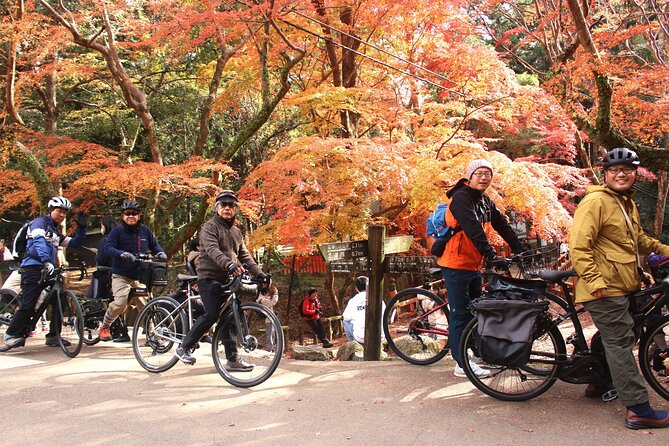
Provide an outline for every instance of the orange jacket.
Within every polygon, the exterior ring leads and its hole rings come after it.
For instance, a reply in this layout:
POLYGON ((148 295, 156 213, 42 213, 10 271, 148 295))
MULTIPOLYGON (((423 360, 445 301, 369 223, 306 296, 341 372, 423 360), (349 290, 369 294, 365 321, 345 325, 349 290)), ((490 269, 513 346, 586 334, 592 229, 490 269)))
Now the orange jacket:
POLYGON ((462 230, 455 234, 447 243, 444 252, 437 262, 440 266, 454 269, 474 271, 480 269, 484 259, 491 260, 496 256, 496 252, 487 239, 492 229, 496 230, 510 246, 514 253, 524 252, 527 247, 521 243, 507 220, 488 196, 481 192, 468 186, 462 179, 455 187, 447 192, 447 197, 452 198, 446 213, 446 223, 452 227, 460 226, 462 230))

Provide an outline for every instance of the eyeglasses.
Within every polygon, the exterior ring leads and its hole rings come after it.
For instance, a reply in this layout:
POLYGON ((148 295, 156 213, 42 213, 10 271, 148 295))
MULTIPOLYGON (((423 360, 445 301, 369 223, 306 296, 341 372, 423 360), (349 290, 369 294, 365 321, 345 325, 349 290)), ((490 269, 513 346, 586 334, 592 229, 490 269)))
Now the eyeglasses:
POLYGON ((222 208, 229 208, 233 209, 237 206, 236 205, 235 203, 219 202, 219 206, 222 208))
POLYGON ((606 169, 608 170, 606 171, 610 173, 615 176, 616 176, 622 172, 623 174, 628 175, 629 175, 636 172, 636 169, 631 167, 625 167, 619 168, 614 167, 606 169))
POLYGON ((136 212, 133 211, 129 212, 123 212, 122 216, 131 217, 138 216, 139 214, 139 212, 136 212))
POLYGON ((481 178, 492 178, 492 173, 486 170, 487 171, 475 172, 471 175, 481 178))

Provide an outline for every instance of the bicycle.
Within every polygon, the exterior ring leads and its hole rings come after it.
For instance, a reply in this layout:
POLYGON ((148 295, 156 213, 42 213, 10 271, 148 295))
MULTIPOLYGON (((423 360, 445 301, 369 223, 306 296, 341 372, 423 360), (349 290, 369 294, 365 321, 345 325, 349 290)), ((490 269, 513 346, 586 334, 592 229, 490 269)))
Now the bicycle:
MULTIPOLYGON (((149 300, 153 298, 153 290, 156 286, 164 288, 166 284, 166 263, 155 261, 153 255, 149 254, 139 254, 136 261, 140 266, 140 282, 145 286, 141 287, 132 287, 129 292, 128 299, 129 304, 136 298, 145 298, 149 300), (157 275, 154 271, 160 271, 157 275)), ((109 303, 113 301, 113 296, 106 298, 96 296, 92 298, 84 297, 80 299, 84 317, 84 331, 83 342, 87 345, 91 346, 96 344, 100 341, 99 330, 102 325, 109 303)), ((128 333, 127 327, 122 315, 114 320, 110 327, 110 332, 114 340, 122 335, 128 333)), ((109 281, 111 285, 111 267, 99 266, 97 271, 110 273, 109 281)), ((108 293, 111 295, 111 288, 108 293)))
MULTIPOLYGON (((408 288, 399 292, 388 301, 382 320, 383 331, 390 350, 398 357, 412 364, 419 365, 430 365, 444 358, 449 353, 448 338, 448 321, 449 315, 448 300, 446 294, 442 299, 437 293, 437 287, 444 283, 443 278, 430 282, 426 282, 424 286, 408 288)), ((534 277, 540 269, 556 263, 559 258, 559 246, 547 246, 533 249, 519 255, 505 259, 507 264, 506 275, 510 277, 534 277)), ((558 315, 566 312, 566 305, 560 297, 555 296, 550 310, 558 315)), ((429 274, 440 275, 440 268, 432 268, 429 274)))
MULTIPOLYGON (((284 339, 280 323, 275 314, 259 303, 251 302, 241 302, 238 294, 243 288, 247 292, 257 292, 257 283, 245 274, 240 277, 235 277, 227 284, 223 285, 226 301, 221 307, 212 342, 212 355, 215 367, 223 379, 236 387, 250 387, 260 384, 269 378, 278 367, 283 349, 284 339), (238 357, 254 365, 252 370, 243 371, 226 369, 226 359, 224 345, 236 344, 238 357), (265 336, 268 325, 276 336, 265 336), (234 339, 226 337, 229 332, 233 333, 234 339), (233 329, 229 330, 229 324, 233 324, 233 329)), ((188 291, 188 299, 181 303, 169 297, 154 298, 140 313, 134 325, 132 340, 134 354, 140 365, 149 372, 158 373, 167 371, 179 361, 174 352, 192 326, 193 316, 193 303, 199 296, 188 291)), ((196 277, 178 274, 178 281, 191 280, 196 277)))
MULTIPOLYGON (((539 278, 547 283, 559 285, 565 296, 564 300, 548 292, 544 293, 543 299, 560 299, 565 311, 561 313, 543 312, 536 318, 529 359, 524 365, 517 367, 491 364, 489 377, 477 377, 466 360, 463 366, 465 373, 471 382, 481 391, 494 398, 506 401, 522 401, 537 397, 547 391, 559 379, 568 383, 610 385, 611 379, 603 348, 594 335, 589 348, 579 316, 586 311, 574 304, 566 281, 577 274, 572 270, 563 271, 545 270, 538 274, 539 278), (572 324, 574 332, 565 338, 560 329, 566 321, 572 324), (572 351, 567 353, 567 345, 572 346, 572 351)), ((632 316, 634 320, 634 329, 638 342, 638 360, 644 378, 659 395, 669 401, 669 346, 669 316, 666 311, 669 300, 669 263, 667 263, 664 279, 630 296, 632 316)), ((476 317, 466 326, 461 342, 461 351, 477 351, 478 321, 476 317)), ((612 399, 616 396, 610 393, 604 395, 603 399, 612 399)))
MULTIPOLYGON (((83 315, 81 306, 75 294, 64 288, 64 281, 65 273, 71 271, 80 271, 80 281, 84 277, 86 270, 85 263, 78 267, 58 267, 49 275, 43 273, 39 283, 47 283, 45 299, 38 301, 35 315, 30 321, 28 332, 33 330, 43 313, 47 312, 47 307, 51 306, 51 318, 59 322, 61 328, 57 332, 57 340, 61 349, 66 356, 73 358, 79 354, 83 341, 83 315)), ((4 334, 14 315, 20 306, 22 294, 6 289, 0 289, 0 333, 4 334)))

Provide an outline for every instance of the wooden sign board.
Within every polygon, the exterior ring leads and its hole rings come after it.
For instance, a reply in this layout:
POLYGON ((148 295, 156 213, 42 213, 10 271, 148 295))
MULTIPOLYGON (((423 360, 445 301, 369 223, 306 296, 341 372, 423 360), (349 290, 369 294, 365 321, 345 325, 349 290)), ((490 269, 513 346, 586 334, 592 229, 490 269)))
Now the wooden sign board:
POLYGON ((385 238, 384 243, 384 254, 390 254, 406 252, 410 249, 411 244, 413 241, 413 236, 395 236, 385 238))
POLYGON ((360 258, 363 257, 367 257, 368 253, 368 243, 365 239, 361 241, 340 242, 319 244, 318 248, 326 262, 330 262, 339 260, 360 258))
POLYGON ((429 273, 431 268, 435 268, 439 266, 436 263, 436 258, 432 256, 393 256, 387 258, 387 273, 429 273))
POLYGON ((360 258, 345 259, 335 260, 327 263, 328 268, 332 273, 339 272, 345 272, 343 273, 354 272, 363 273, 367 274, 369 267, 369 262, 367 257, 358 257, 360 258))

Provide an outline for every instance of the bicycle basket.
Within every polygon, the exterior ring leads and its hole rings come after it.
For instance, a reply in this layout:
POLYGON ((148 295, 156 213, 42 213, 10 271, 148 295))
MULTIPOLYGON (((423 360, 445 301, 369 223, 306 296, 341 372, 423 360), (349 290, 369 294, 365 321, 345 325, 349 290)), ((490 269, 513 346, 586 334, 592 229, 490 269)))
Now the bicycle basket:
POLYGON ((548 301, 544 300, 533 302, 518 300, 480 299, 472 303, 477 313, 477 330, 476 347, 479 355, 486 363, 511 367, 520 367, 526 364, 530 358, 537 317, 548 308, 548 301))
POLYGON ((141 261, 138 272, 139 275, 138 280, 147 287, 147 291, 151 291, 154 286, 167 286, 167 263, 163 262, 149 261, 141 261))
POLYGON ((546 269, 557 269, 558 261, 560 257, 560 248, 558 244, 553 246, 543 246, 535 248, 520 254, 518 263, 522 276, 527 279, 538 277, 539 272, 546 269))

